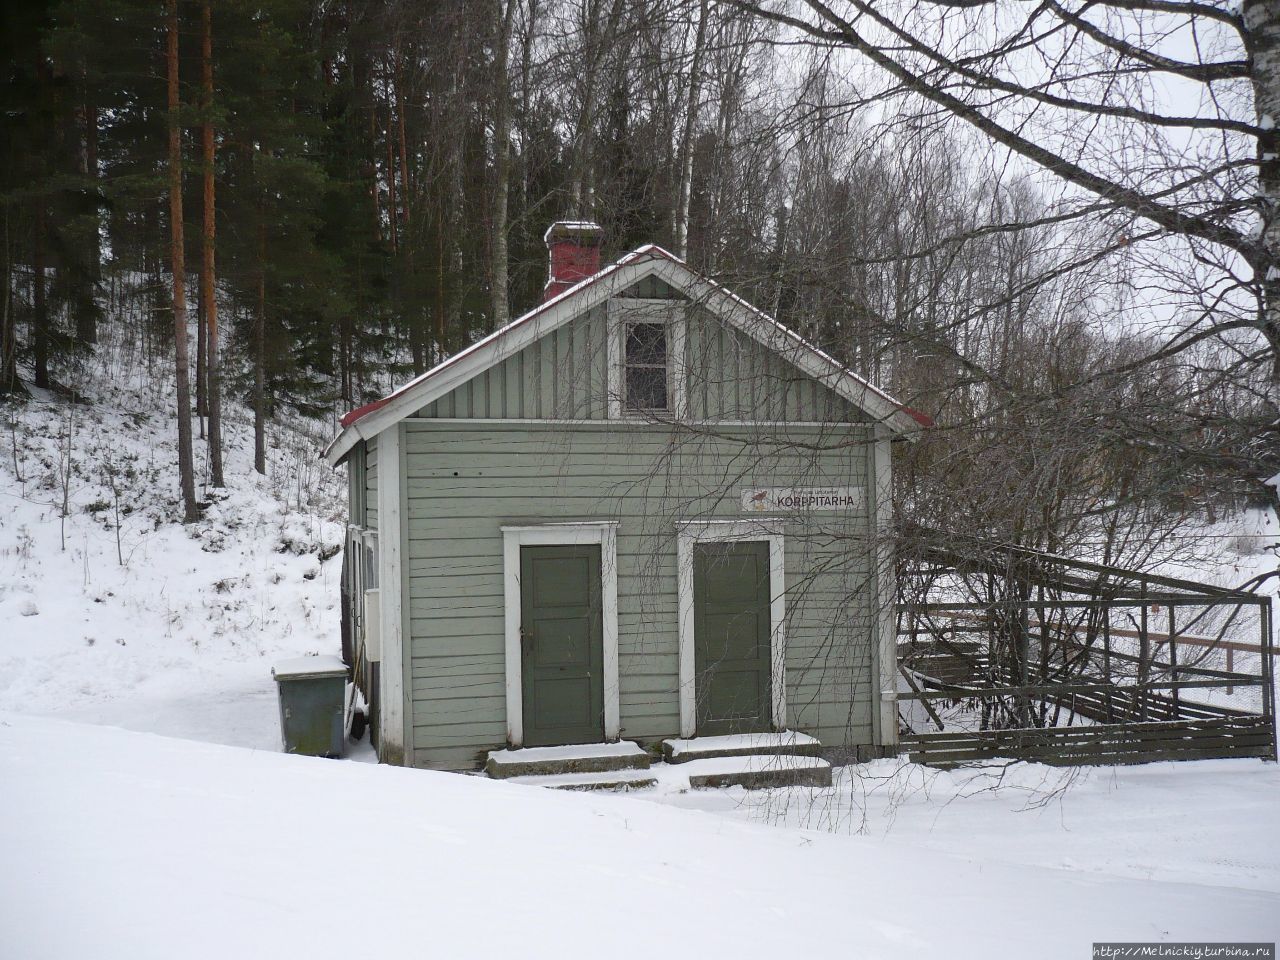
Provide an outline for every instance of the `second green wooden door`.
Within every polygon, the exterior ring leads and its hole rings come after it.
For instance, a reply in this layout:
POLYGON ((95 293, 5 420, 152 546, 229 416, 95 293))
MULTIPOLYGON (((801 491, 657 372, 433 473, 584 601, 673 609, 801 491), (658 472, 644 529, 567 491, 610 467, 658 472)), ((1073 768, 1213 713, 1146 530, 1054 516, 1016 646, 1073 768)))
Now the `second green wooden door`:
POLYGON ((697 732, 699 736, 764 732, 772 729, 769 550, 766 542, 742 543, 702 543, 694 546, 695 685, 696 689, 697 732))
POLYGON ((521 547, 522 674, 524 745, 537 746, 603 742, 603 668, 601 582, 601 553, 599 545, 521 547))

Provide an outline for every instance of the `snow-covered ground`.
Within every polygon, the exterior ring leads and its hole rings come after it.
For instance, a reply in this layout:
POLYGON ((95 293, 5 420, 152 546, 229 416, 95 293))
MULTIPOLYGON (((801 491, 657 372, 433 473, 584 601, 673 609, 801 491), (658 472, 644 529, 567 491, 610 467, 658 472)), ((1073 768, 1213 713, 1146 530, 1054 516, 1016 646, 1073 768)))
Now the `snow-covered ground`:
MULTIPOLYGON (((272 662, 335 650, 343 483, 316 460, 326 428, 301 422, 274 427, 266 478, 251 472, 251 424, 244 408, 227 403, 228 491, 201 491, 212 502, 200 524, 179 526, 169 397, 116 377, 90 377, 88 406, 45 397, 0 420, 0 778, 9 789, 0 823, 0 958, 374 956, 381 950, 445 956, 692 956, 729 948, 735 955, 984 956, 997 950, 1039 956, 1083 957, 1094 940, 1275 940, 1280 928, 1280 769, 1257 761, 1221 761, 1065 772, 1030 764, 942 774, 892 760, 845 768, 831 789, 682 791, 678 771, 657 769, 658 787, 624 796, 567 794, 467 777, 280 755, 272 662)), ((1215 532, 1223 581, 1273 561, 1274 528, 1261 516, 1215 532)))
POLYGON ((270 664, 285 657, 333 651, 338 635, 338 588, 344 483, 316 458, 326 428, 304 422, 271 430, 266 477, 252 471, 252 425, 248 410, 233 402, 226 403, 227 490, 198 490, 211 503, 199 524, 179 525, 175 430, 167 394, 123 385, 109 378, 87 378, 88 404, 73 404, 41 394, 23 408, 0 411, 3 446, 0 473, 0 707, 270 749, 279 742, 270 664))
MULTIPOLYGON (((897 836, 882 838, 773 827, 621 797, 569 794, 456 775, 302 758, 11 715, 0 718, 0 762, 11 785, 0 834, 7 869, 0 873, 0 923, 7 955, 26 960, 269 957, 706 957, 856 956, 861 958, 1088 957, 1093 941, 1273 941, 1280 935, 1280 897, 1237 886, 1089 874, 1056 866, 1016 865, 986 856, 977 845, 963 851, 897 836)), ((1253 825, 1274 831, 1274 818, 1252 810, 1253 825)), ((1172 831, 1152 829, 1170 852, 1179 841, 1172 831)), ((1229 801, 1233 787, 1226 776, 1215 800, 1229 801)), ((1162 813, 1152 807, 1134 811, 1134 820, 1162 813)))

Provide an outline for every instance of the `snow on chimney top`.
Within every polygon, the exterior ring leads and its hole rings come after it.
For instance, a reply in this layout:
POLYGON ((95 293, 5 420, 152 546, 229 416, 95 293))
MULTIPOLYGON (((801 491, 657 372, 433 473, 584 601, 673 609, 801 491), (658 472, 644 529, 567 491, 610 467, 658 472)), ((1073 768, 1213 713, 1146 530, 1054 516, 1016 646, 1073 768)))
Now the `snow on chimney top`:
POLYGON ((561 221, 552 224, 543 236, 549 251, 549 278, 544 289, 544 303, 600 270, 600 249, 604 230, 595 222, 575 221, 561 221))

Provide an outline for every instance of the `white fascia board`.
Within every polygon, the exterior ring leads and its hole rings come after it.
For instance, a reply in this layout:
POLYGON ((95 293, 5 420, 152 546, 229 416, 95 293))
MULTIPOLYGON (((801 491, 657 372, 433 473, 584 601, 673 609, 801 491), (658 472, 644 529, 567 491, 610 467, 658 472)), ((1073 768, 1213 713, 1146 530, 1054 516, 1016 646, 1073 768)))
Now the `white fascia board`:
POLYGON ((901 404, 844 367, 795 333, 721 286, 699 276, 682 264, 669 261, 657 261, 653 272, 703 306, 857 406, 897 433, 908 434, 919 432, 920 425, 904 411, 901 404))

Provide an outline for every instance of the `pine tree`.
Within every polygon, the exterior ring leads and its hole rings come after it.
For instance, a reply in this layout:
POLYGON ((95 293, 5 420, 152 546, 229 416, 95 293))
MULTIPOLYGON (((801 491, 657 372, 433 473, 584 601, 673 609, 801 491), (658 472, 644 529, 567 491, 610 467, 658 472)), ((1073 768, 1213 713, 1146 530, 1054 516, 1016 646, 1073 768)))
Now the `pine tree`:
POLYGON ((179 81, 179 21, 178 0, 168 0, 166 63, 168 118, 169 128, 168 151, 172 280, 179 475, 185 522, 193 522, 199 519, 199 510, 195 495, 194 480, 185 285, 185 261, 182 192, 183 183, 181 142, 182 138, 179 81))
POLYGON ((201 80, 203 119, 201 135, 203 212, 200 283, 206 334, 205 378, 207 401, 209 461, 212 487, 220 488, 225 485, 222 451, 221 406, 220 338, 215 268, 216 252, 215 146, 212 23, 211 0, 201 0, 201 80))

